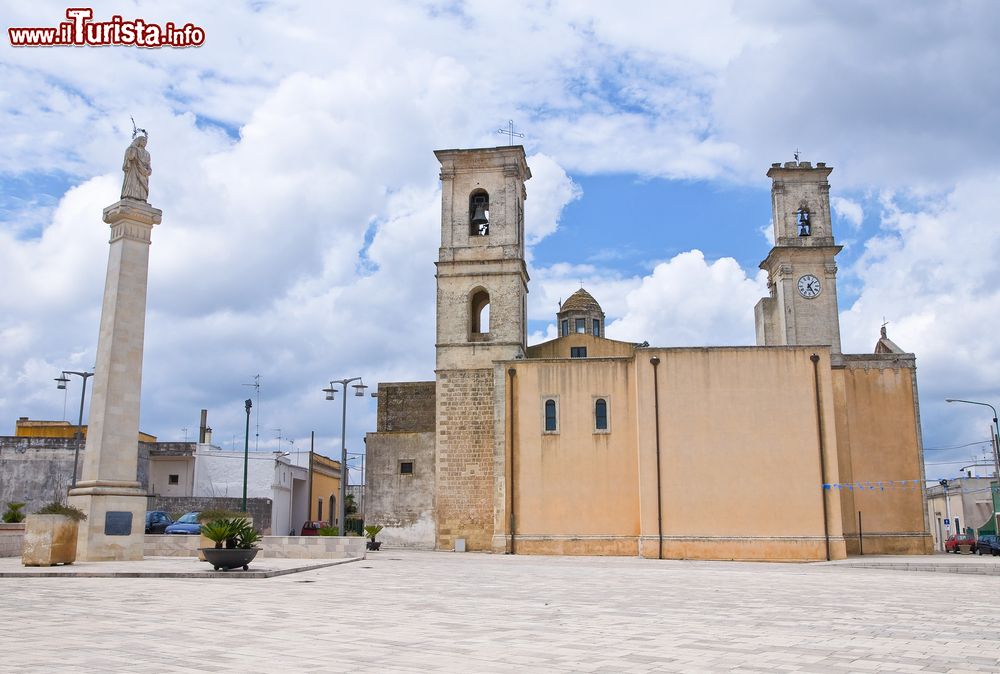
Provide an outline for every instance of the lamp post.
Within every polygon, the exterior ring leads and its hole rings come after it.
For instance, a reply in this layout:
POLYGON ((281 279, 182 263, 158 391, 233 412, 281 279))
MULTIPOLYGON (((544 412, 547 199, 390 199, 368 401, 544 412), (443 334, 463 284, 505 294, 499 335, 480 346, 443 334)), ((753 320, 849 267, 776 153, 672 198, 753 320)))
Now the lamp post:
POLYGON ((998 423, 997 409, 990 404, 983 402, 958 399, 946 399, 946 402, 951 403, 955 402, 989 407, 993 413, 994 437, 991 443, 993 451, 994 467, 998 481, 1000 481, 1000 426, 998 423))
POLYGON ((247 511, 247 493, 248 471, 248 453, 249 433, 250 413, 252 406, 252 399, 245 399, 246 420, 245 441, 243 476, 242 510, 245 514, 247 511))
POLYGON ((354 377, 340 380, 331 380, 329 388, 323 389, 326 394, 326 400, 334 401, 336 390, 333 385, 338 384, 342 386, 343 397, 342 412, 342 429, 341 476, 339 493, 338 516, 340 531, 340 535, 346 535, 346 527, 345 504, 347 482, 349 478, 349 469, 347 465, 346 434, 346 411, 347 385, 355 381, 360 382, 353 385, 356 397, 363 397, 367 386, 363 384, 362 377, 354 377))
POLYGON ((75 488, 77 480, 78 460, 80 445, 82 442, 82 419, 87 383, 87 379, 95 374, 91 372, 63 371, 60 377, 55 379, 58 389, 65 390, 69 381, 66 375, 73 375, 81 377, 82 381, 82 385, 80 405, 77 429, 75 437, 74 462, 71 484, 71 488, 75 488))

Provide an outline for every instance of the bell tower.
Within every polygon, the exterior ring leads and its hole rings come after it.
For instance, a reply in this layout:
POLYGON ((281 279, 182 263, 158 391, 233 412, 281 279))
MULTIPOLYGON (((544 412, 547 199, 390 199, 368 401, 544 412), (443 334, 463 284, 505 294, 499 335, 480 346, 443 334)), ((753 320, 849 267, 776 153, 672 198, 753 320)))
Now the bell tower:
POLYGON ((526 197, 524 184, 531 176, 522 145, 504 147, 460 150, 439 150, 434 153, 441 163, 442 211, 441 245, 437 265, 437 369, 492 368, 492 361, 510 359, 523 354, 526 344, 526 300, 528 277, 524 256, 524 204, 526 197))
POLYGON ((435 151, 441 164, 442 198, 441 244, 437 266, 436 382, 435 393, 435 468, 436 548, 450 551, 464 543, 468 550, 491 550, 494 531, 494 362, 522 357, 526 346, 526 299, 528 278, 524 253, 524 184, 531 176, 522 146, 435 151))
POLYGON ((759 266, 768 273, 769 297, 761 299, 755 307, 756 339, 758 345, 829 345, 833 353, 841 353, 836 283, 836 256, 842 248, 835 244, 830 213, 828 176, 833 169, 819 162, 814 168, 810 162, 796 161, 773 164, 766 175, 772 179, 772 211, 775 243, 767 257, 759 266))

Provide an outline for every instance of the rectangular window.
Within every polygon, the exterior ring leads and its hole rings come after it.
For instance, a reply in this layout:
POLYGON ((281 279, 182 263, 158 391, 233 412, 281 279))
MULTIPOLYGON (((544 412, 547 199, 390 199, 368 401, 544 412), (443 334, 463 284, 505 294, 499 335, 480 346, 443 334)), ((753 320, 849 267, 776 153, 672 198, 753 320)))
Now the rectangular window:
POLYGON ((404 461, 400 463, 400 475, 408 475, 413 474, 413 461, 404 461))
POLYGON ((571 358, 587 358, 587 347, 571 347, 571 358))
POLYGON ((544 404, 544 413, 545 417, 544 422, 544 428, 546 432, 556 432, 558 427, 557 424, 557 410, 556 401, 553 399, 547 399, 544 404))
POLYGON ((595 429, 599 431, 606 431, 608 428, 607 401, 602 398, 598 398, 595 402, 595 429))
POLYGON ((577 333, 584 334, 586 331, 586 319, 581 318, 577 318, 575 321, 575 332, 577 333))
POLYGON ((173 485, 178 485, 179 483, 179 475, 177 474, 170 474, 168 477, 168 484, 173 485))
POLYGON ((593 336, 600 337, 600 319, 592 319, 592 332, 593 336))
POLYGON ((568 319, 563 319, 561 322, 561 332, 562 336, 567 336, 569 333, 569 323, 568 319))

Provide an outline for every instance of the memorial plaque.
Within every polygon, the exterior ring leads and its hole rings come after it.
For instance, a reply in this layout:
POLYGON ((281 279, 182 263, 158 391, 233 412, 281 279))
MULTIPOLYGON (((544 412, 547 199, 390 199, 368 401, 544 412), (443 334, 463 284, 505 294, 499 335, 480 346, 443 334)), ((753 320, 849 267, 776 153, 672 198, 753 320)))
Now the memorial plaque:
POLYGON ((105 535, 110 536, 126 536, 130 535, 132 526, 132 512, 124 511, 107 511, 105 521, 105 535))

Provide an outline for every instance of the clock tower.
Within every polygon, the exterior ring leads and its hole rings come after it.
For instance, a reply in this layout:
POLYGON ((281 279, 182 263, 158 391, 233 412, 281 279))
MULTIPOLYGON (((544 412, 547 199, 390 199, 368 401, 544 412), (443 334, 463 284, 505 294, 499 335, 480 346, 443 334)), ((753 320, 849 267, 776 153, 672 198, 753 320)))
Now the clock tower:
POLYGON ((760 300, 755 307, 756 339, 758 345, 830 345, 832 353, 841 353, 836 283, 836 256, 842 248, 835 244, 830 213, 828 176, 833 169, 824 163, 813 164, 803 161, 773 163, 767 174, 772 180, 772 210, 775 243, 767 257, 759 266, 768 273, 769 296, 760 300))

